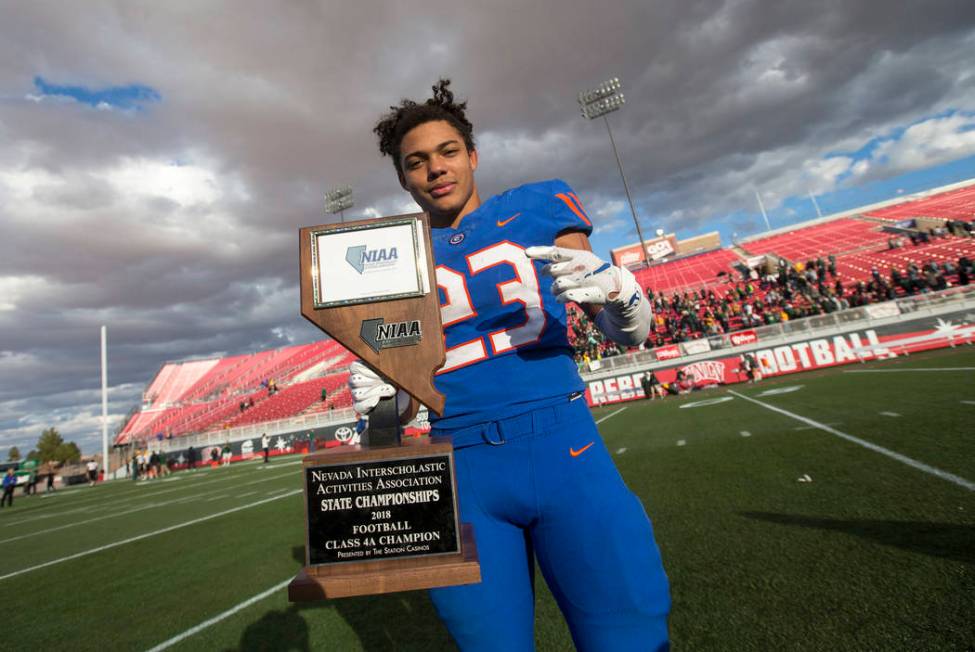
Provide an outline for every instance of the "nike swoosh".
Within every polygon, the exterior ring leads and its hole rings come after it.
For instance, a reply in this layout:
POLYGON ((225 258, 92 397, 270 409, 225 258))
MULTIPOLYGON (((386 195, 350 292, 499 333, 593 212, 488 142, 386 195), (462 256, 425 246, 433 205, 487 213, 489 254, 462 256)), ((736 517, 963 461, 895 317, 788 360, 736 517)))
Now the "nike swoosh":
POLYGON ((592 446, 593 446, 594 442, 590 442, 590 443, 578 450, 575 450, 570 447, 570 455, 573 457, 577 457, 583 453, 592 446))
POLYGON ((497 220, 496 223, 498 227, 503 227, 522 214, 519 212, 508 218, 504 220, 497 220))

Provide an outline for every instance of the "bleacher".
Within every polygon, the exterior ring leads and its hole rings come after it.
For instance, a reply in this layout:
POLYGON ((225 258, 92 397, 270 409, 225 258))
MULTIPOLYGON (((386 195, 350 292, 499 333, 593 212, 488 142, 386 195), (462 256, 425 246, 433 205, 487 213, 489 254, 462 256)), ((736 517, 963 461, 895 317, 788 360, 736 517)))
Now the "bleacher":
POLYGON ((344 407, 352 402, 345 387, 348 365, 355 357, 333 340, 324 340, 309 344, 214 359, 166 363, 151 382, 145 393, 142 409, 133 414, 117 436, 116 443, 123 444, 131 441, 190 434, 288 417, 316 408, 323 387, 335 394, 334 407, 344 407), (276 393, 268 392, 267 382, 273 379, 278 389, 276 393))
POLYGON ((832 254, 836 255, 859 248, 885 246, 890 234, 882 231, 883 226, 877 223, 853 218, 845 218, 802 228, 786 233, 748 241, 739 246, 751 255, 773 254, 791 261, 803 261, 832 254))
POLYGON ((910 200, 891 206, 870 211, 864 214, 870 217, 892 221, 898 221, 921 217, 930 217, 965 221, 970 222, 975 221, 975 185, 970 185, 965 187, 931 195, 917 199, 910 200))
POLYGON ((735 273, 731 265, 742 260, 732 249, 720 249, 653 265, 647 268, 635 272, 636 280, 645 288, 653 288, 655 292, 667 293, 676 290, 689 290, 719 286, 727 282, 725 275, 731 275, 735 273))
MULTIPOLYGON (((733 247, 656 263, 634 274, 643 288, 652 290, 657 299, 655 322, 647 342, 652 346, 707 336, 719 323, 719 332, 729 332, 787 318, 797 318, 839 308, 822 302, 849 298, 857 302, 881 301, 896 296, 969 282, 972 273, 958 274, 959 258, 975 259, 975 239, 963 229, 953 228, 946 220, 975 221, 975 185, 971 184, 894 205, 832 219, 821 219, 737 244, 739 255, 733 247), (800 294, 792 287, 787 300, 774 280, 765 280, 764 272, 746 282, 732 265, 748 256, 768 256, 779 257, 800 272, 817 259, 836 258, 836 275, 829 274, 812 294, 800 294), (916 276, 925 278, 907 286, 890 282, 892 269, 906 277, 909 265, 917 266, 916 276), (924 271, 932 263, 938 266, 933 280, 924 271), (874 284, 874 269, 885 282, 874 284), (686 323, 695 327, 689 332, 686 323)), ((614 349, 597 334, 593 345, 593 329, 580 314, 570 320, 570 339, 578 332, 577 355, 612 354, 614 349)))
POLYGON ((886 249, 879 251, 848 254, 837 259, 837 270, 839 277, 845 281, 870 281, 874 267, 885 277, 889 276, 889 269, 894 268, 902 270, 912 263, 920 267, 929 262, 941 265, 948 263, 954 266, 962 256, 975 259, 975 239, 967 238, 946 238, 915 246, 909 245, 895 249, 886 249))

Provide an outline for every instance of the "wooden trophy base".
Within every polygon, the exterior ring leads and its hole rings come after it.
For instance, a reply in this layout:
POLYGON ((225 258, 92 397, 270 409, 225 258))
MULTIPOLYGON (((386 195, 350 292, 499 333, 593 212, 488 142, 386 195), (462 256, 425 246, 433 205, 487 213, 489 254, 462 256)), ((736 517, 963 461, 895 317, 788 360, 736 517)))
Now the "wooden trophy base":
POLYGON ((461 524, 462 553, 455 555, 444 555, 433 558, 401 559, 346 564, 339 567, 304 567, 288 585, 288 594, 290 602, 317 601, 329 599, 417 590, 481 582, 480 569, 472 524, 461 524))
MULTIPOLYGON (((449 501, 459 549, 435 554, 419 554, 407 557, 378 558, 366 561, 316 562, 309 549, 310 540, 306 539, 306 565, 291 582, 288 589, 290 601, 318 601, 327 599, 425 589, 481 582, 480 568, 472 524, 458 523, 456 501, 452 496, 449 501)), ((426 460, 449 460, 448 477, 440 486, 442 491, 449 488, 451 495, 456 497, 456 484, 453 475, 453 448, 449 441, 435 439, 412 442, 406 445, 364 448, 349 446, 335 448, 304 457, 303 470, 312 477, 322 469, 346 469, 351 465, 366 465, 378 463, 401 464, 421 463, 426 460)), ((336 495, 329 492, 310 492, 306 485, 306 516, 321 496, 336 495)))

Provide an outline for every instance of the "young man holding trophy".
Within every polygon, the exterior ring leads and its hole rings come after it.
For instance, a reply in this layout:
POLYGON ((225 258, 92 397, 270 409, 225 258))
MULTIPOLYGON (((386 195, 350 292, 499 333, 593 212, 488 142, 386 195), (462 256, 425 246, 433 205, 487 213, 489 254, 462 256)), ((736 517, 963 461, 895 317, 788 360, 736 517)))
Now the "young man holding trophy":
MULTIPOLYGON (((442 416, 431 415, 432 435, 449 437, 454 446, 461 517, 475 526, 483 582, 430 590, 431 601, 462 650, 529 650, 534 648, 534 563, 536 559, 567 621, 577 648, 585 650, 656 650, 668 647, 669 588, 649 520, 638 498, 624 484, 601 439, 583 396, 584 389, 567 338, 565 302, 579 303, 606 335, 626 347, 642 344, 652 323, 649 303, 630 272, 600 260, 590 249, 591 223, 573 190, 559 179, 528 184, 481 201, 474 176, 479 161, 465 104, 455 102, 448 81, 441 80, 423 104, 405 100, 376 125, 381 153, 391 157, 401 185, 429 215, 447 359, 434 378, 437 389, 447 397, 442 416)), ((349 380, 357 411, 365 413, 398 390, 364 365, 355 363, 349 380)), ((416 413, 416 401, 401 391, 397 401, 404 420, 416 413)))

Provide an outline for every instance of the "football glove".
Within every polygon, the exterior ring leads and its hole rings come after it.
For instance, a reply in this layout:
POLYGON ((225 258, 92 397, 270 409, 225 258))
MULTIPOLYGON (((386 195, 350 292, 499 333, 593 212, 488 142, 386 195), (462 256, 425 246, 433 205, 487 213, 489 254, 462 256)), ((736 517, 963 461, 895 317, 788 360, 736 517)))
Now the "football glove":
POLYGON ((627 346, 637 346, 645 341, 652 321, 652 315, 649 303, 632 273, 627 269, 611 265, 589 251, 552 246, 536 246, 526 249, 526 256, 536 260, 549 261, 541 271, 553 277, 552 292, 560 303, 572 302, 604 306, 595 319, 596 326, 615 342, 627 346))
POLYGON ((353 400, 353 408, 357 413, 365 415, 372 411, 376 406, 381 398, 396 397, 398 412, 401 416, 408 408, 410 403, 409 396, 405 391, 399 390, 366 365, 360 361, 353 361, 349 367, 350 373, 348 384, 353 400))

